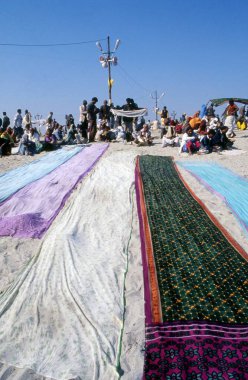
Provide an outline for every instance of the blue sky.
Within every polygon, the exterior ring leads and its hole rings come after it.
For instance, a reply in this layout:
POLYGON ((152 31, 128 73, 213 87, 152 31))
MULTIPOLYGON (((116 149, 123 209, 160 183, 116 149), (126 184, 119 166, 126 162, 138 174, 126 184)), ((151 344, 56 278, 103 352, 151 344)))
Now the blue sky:
MULTIPOLYGON (((248 77, 247 73, 248 51, 247 46, 248 24, 248 0, 170 0, 150 1, 127 0, 123 1, 79 0, 0 0, 0 22, 1 28, 0 43, 34 44, 61 43, 104 39, 110 35, 112 48, 116 39, 121 38, 121 44, 116 54, 120 64, 112 69, 112 75, 114 79, 113 92, 113 103, 123 105, 127 97, 134 98, 138 105, 150 109, 149 118, 153 119, 155 115, 151 112, 154 102, 149 95, 153 90, 166 93, 159 103, 160 107, 167 105, 169 111, 176 110, 178 117, 183 111, 192 114, 211 98, 226 97, 248 97, 248 77)), ((99 62, 100 51, 93 42, 85 45, 54 47, 20 47, 0 46, 0 113, 6 110, 12 119, 17 108, 29 109, 32 114, 40 113, 45 117, 51 109, 58 121, 63 122, 65 113, 72 113, 78 121, 78 108, 83 99, 89 100, 94 96, 98 97, 100 105, 104 99, 108 98, 107 77, 107 70, 102 68, 99 62)), ((105 39, 102 43, 105 48, 107 43, 105 39)))

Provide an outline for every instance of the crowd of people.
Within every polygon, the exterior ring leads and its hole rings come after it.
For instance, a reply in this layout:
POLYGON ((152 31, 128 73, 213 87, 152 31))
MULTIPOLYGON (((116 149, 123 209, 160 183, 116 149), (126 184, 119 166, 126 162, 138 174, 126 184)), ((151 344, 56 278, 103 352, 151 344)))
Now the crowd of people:
POLYGON ((47 151, 57 149, 62 145, 81 144, 91 143, 97 141, 119 141, 126 142, 133 141, 139 145, 152 142, 149 129, 145 122, 144 118, 140 118, 140 122, 138 124, 138 118, 126 117, 118 117, 111 112, 111 108, 120 109, 126 111, 138 110, 138 105, 130 98, 126 99, 126 103, 122 107, 118 106, 109 105, 106 99, 99 108, 97 107, 98 99, 94 96, 89 103, 85 99, 79 107, 79 123, 75 123, 73 114, 65 115, 65 124, 61 125, 54 119, 53 112, 49 112, 48 116, 44 122, 45 126, 45 131, 42 135, 37 125, 37 121, 32 120, 32 115, 27 109, 22 116, 22 110, 18 109, 11 126, 10 119, 4 111, 3 116, 0 120, 0 155, 10 155, 12 147, 18 146, 18 153, 25 155, 32 155, 43 150, 47 151))
MULTIPOLYGON (((153 145, 152 128, 152 123, 146 121, 142 113, 140 117, 136 111, 140 109, 133 99, 127 97, 125 105, 119 106, 109 105, 106 99, 98 109, 98 98, 94 96, 89 103, 84 99, 79 108, 79 123, 75 124, 73 114, 65 115, 65 125, 60 124, 54 119, 53 112, 50 112, 44 122, 45 128, 43 135, 40 131, 29 110, 25 110, 24 116, 19 108, 11 124, 10 119, 5 111, 0 119, 0 155, 10 155, 12 147, 18 146, 18 153, 24 155, 32 155, 43 150, 47 151, 56 149, 64 145, 93 143, 97 141, 130 143, 139 146, 153 145), (124 113, 113 112, 118 110, 130 112, 124 113)), ((180 147, 180 152, 187 152, 191 154, 198 152, 203 154, 222 149, 228 149, 232 147, 235 135, 234 130, 236 126, 241 129, 247 129, 248 112, 243 105, 239 109, 231 98, 223 114, 223 119, 216 115, 212 103, 208 107, 204 106, 191 117, 183 114, 179 121, 170 117, 166 106, 159 112, 161 119, 160 127, 161 131, 162 147, 171 146, 180 147)))
POLYGON ((248 110, 245 109, 245 106, 238 107, 231 98, 228 105, 225 109, 221 117, 215 114, 215 110, 213 104, 210 104, 209 107, 204 106, 192 116, 188 116, 184 113, 180 119, 181 120, 175 120, 169 117, 169 113, 166 106, 160 113, 161 119, 161 129, 162 147, 171 146, 176 146, 180 147, 179 152, 186 152, 190 154, 197 152, 200 154, 208 154, 217 151, 229 149, 231 150, 234 142, 233 138, 237 135, 233 132, 236 127, 243 130, 247 128, 248 116, 248 110))

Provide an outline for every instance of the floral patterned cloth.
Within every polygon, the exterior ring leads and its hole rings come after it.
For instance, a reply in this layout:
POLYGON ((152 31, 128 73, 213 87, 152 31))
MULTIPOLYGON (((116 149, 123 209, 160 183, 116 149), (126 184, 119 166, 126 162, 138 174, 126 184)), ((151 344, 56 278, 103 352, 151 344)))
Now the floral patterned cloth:
POLYGON ((247 359, 248 339, 248 330, 247 317, 248 313, 247 290, 248 267, 246 262, 247 254, 218 223, 187 185, 182 180, 176 170, 172 159, 168 157, 143 156, 137 160, 136 171, 136 188, 137 202, 140 225, 141 247, 144 272, 146 328, 145 367, 144 379, 186 380, 241 379, 248 378, 248 363, 247 359))

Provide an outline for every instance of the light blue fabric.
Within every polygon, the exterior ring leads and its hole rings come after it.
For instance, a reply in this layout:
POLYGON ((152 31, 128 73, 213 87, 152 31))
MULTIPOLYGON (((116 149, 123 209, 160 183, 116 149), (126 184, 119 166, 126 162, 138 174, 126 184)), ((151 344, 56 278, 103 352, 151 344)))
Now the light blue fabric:
POLYGON ((248 181, 244 178, 240 177, 229 170, 215 163, 211 163, 187 162, 177 161, 177 164, 192 173, 193 175, 213 192, 220 196, 227 204, 238 219, 246 233, 248 236, 248 181))
POLYGON ((6 199, 13 194, 28 184, 37 180, 41 178, 55 169, 59 166, 67 161, 82 150, 82 147, 74 147, 69 149, 68 148, 64 148, 47 154, 41 158, 25 165, 12 170, 7 172, 0 175, 0 203, 6 199))

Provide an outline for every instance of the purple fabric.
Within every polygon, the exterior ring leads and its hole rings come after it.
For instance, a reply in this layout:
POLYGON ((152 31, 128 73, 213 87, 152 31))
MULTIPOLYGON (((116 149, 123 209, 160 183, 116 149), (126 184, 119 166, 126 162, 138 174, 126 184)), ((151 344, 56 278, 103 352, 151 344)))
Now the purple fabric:
POLYGON ((90 171, 94 165, 106 150, 108 146, 107 144, 93 144, 83 150, 71 159, 46 176, 26 186, 5 201, 0 206, 0 236, 30 237, 39 238, 45 233, 65 203, 76 184, 90 171))
POLYGON ((145 369, 144 379, 179 380, 213 380, 236 379, 248 379, 248 325, 237 325, 223 324, 216 322, 200 321, 192 321, 190 322, 174 322, 157 325, 148 325, 146 329, 146 346, 145 369))

